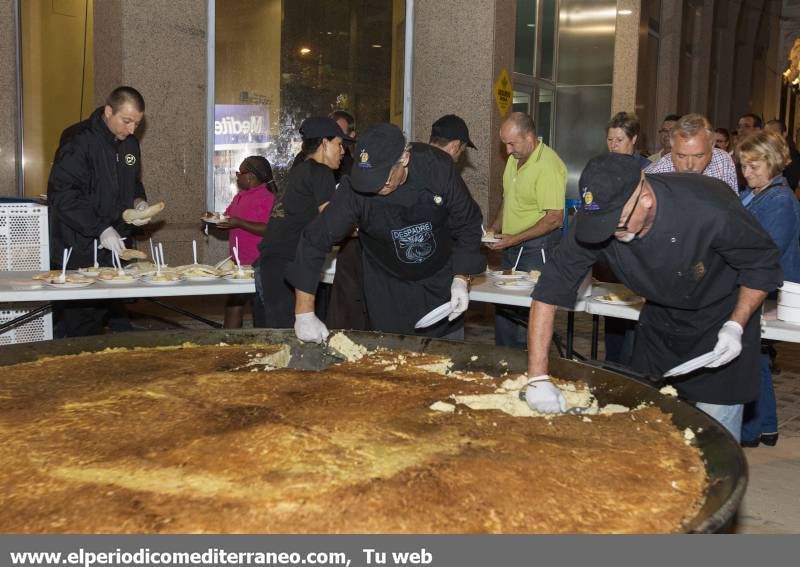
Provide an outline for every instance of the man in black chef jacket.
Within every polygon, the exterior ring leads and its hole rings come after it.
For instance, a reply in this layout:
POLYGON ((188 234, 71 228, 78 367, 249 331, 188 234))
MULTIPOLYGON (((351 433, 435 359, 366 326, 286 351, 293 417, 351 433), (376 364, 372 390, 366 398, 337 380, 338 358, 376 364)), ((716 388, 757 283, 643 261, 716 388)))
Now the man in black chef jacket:
POLYGON ((767 294, 783 283, 779 253, 769 236, 725 184, 713 178, 683 173, 642 175, 635 160, 626 155, 610 153, 590 160, 579 181, 583 204, 565 238, 543 270, 533 295, 534 300, 529 319, 529 347, 527 401, 534 409, 553 413, 566 409, 562 394, 549 380, 547 354, 552 333, 555 305, 573 306, 579 283, 596 260, 604 260, 627 287, 647 300, 640 315, 632 365, 636 370, 655 376, 705 353, 714 352, 713 359, 700 369, 672 379, 679 394, 716 419, 739 440, 743 404, 758 397, 759 308, 767 294))
POLYGON ((482 214, 448 155, 428 144, 414 143, 407 145, 401 129, 389 124, 380 124, 361 134, 355 148, 355 161, 349 177, 344 176, 328 207, 303 231, 294 261, 288 266, 287 279, 296 289, 295 332, 302 341, 322 342, 328 335, 327 327, 314 315, 314 297, 326 252, 357 225, 363 250, 364 291, 371 328, 385 332, 410 333, 452 339, 463 338, 463 314, 468 304, 468 277, 485 270, 485 260, 480 251, 482 214), (425 315, 447 303, 449 315, 431 326, 415 330, 415 323, 425 315))

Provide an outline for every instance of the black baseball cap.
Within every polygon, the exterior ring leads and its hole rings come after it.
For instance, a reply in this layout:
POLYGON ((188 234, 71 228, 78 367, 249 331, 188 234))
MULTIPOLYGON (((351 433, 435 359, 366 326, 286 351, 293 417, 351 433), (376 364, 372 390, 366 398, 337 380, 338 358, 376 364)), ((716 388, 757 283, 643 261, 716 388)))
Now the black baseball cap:
POLYGON ((465 142, 469 148, 477 149, 469 137, 469 130, 464 120, 458 116, 453 114, 448 114, 440 118, 432 125, 431 132, 431 137, 436 137, 451 140, 459 140, 465 142))
POLYGON ((579 187, 583 204, 575 216, 576 239, 588 243, 600 243, 612 237, 619 222, 624 205, 631 197, 642 178, 642 172, 637 160, 627 154, 607 153, 591 159, 586 166, 580 176, 579 187))
POLYGON ((397 126, 387 123, 382 123, 368 129, 359 136, 356 146, 355 158, 350 175, 352 185, 355 190, 362 193, 376 193, 383 187, 387 180, 392 166, 400 159, 406 146, 405 136, 397 126))
POLYGON ((303 139, 323 138, 332 137, 340 137, 343 141, 352 142, 356 140, 344 134, 338 124, 332 118, 321 116, 314 116, 306 119, 302 122, 299 131, 303 139))

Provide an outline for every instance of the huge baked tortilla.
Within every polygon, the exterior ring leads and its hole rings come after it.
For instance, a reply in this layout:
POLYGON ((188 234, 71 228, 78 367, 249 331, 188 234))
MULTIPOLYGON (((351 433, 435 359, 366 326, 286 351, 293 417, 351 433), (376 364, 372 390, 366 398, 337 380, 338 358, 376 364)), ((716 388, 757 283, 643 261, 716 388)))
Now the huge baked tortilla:
POLYGON ((143 349, 53 358, 4 368, 0 378, 0 464, 0 531, 7 533, 232 533, 388 533, 677 532, 702 503, 706 480, 701 456, 657 407, 604 416, 519 417, 457 405, 452 413, 429 409, 435 402, 452 403, 452 395, 492 394, 501 380, 479 375, 445 375, 419 367, 437 368, 435 357, 383 352, 321 372, 284 370, 288 350, 275 346, 186 346, 177 348, 143 349))

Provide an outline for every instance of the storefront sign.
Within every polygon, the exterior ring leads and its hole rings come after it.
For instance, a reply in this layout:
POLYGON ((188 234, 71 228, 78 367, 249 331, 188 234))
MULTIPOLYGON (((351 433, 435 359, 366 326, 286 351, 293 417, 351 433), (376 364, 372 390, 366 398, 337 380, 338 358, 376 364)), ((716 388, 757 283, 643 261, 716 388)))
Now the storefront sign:
POLYGON ((503 68, 494 88, 494 96, 501 116, 505 117, 513 101, 513 93, 512 84, 507 71, 503 68))
POLYGON ((215 120, 214 124, 215 140, 215 150, 230 150, 239 149, 245 146, 253 148, 266 146, 269 139, 269 109, 263 105, 215 105, 215 120))

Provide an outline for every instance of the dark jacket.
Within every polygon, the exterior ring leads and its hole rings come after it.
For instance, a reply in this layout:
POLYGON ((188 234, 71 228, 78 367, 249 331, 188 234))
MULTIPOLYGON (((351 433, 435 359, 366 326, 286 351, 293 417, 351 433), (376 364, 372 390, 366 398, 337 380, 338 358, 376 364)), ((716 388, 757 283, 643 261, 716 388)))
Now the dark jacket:
POLYGON ((364 291, 371 327, 377 331, 444 336, 463 324, 463 317, 415 331, 414 323, 424 315, 450 299, 450 288, 454 274, 475 275, 485 270, 486 261, 480 250, 482 215, 448 154, 427 144, 413 143, 407 180, 388 196, 360 194, 351 187, 349 177, 345 176, 326 209, 304 229, 294 261, 288 266, 287 279, 295 288, 311 293, 316 291, 321 267, 327 251, 357 225, 363 250, 364 291))
POLYGON ((88 119, 70 128, 57 151, 48 182, 48 192, 51 265, 61 267, 63 248, 72 247, 73 251, 69 264, 70 268, 85 267, 93 262, 93 242, 107 227, 112 226, 123 236, 129 235, 133 228, 122 220, 121 215, 124 210, 132 207, 136 198, 147 199, 141 180, 141 159, 139 141, 132 135, 119 142, 102 119, 104 107, 98 107, 88 119))
MULTIPOLYGON (((655 376, 714 348, 720 328, 729 318, 737 300, 740 286, 770 292, 783 282, 779 253, 773 241, 725 183, 703 175, 687 173, 670 173, 645 176, 656 196, 656 215, 651 230, 640 239, 625 244, 612 238, 601 245, 583 245, 575 238, 575 227, 581 220, 572 221, 568 233, 545 267, 533 294, 536 300, 546 303, 572 307, 580 281, 595 261, 604 259, 622 283, 647 300, 639 319, 632 365, 639 371, 655 376)), ((704 368, 673 380, 679 394, 690 400, 718 404, 737 404, 756 399, 759 387, 758 361, 760 329, 758 309, 745 327, 742 354, 728 365, 715 369, 704 368)))

